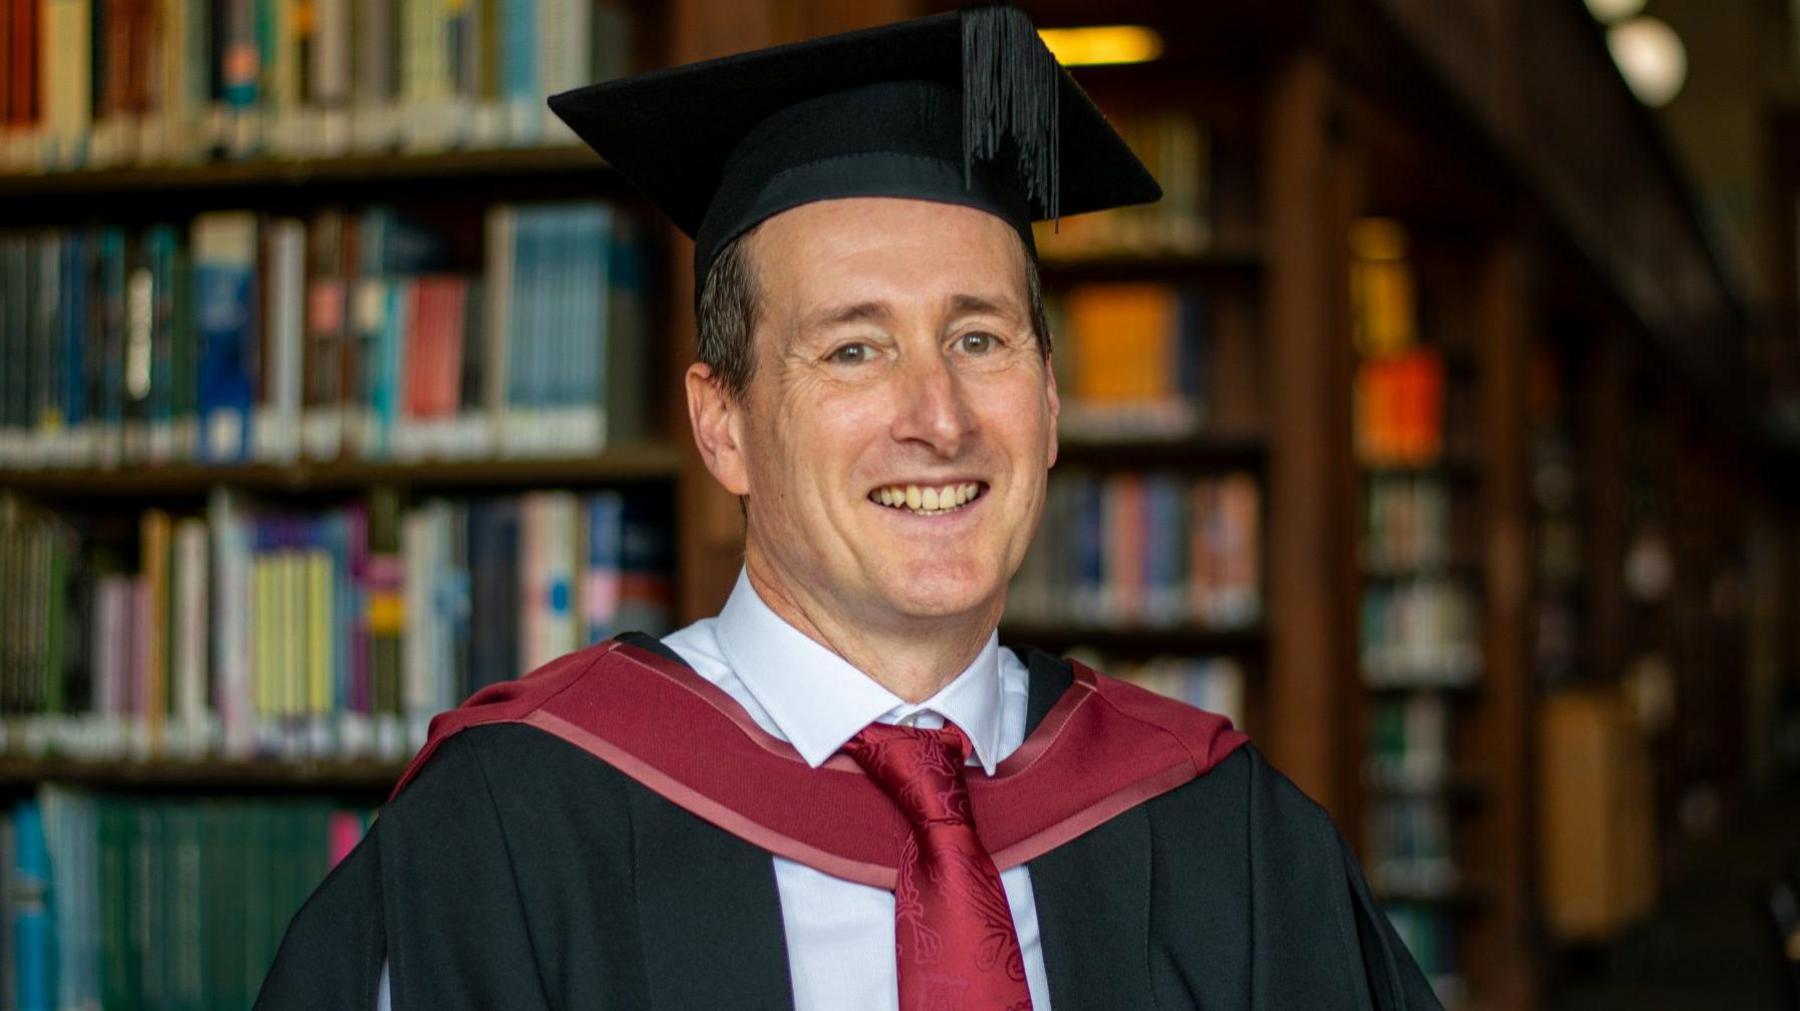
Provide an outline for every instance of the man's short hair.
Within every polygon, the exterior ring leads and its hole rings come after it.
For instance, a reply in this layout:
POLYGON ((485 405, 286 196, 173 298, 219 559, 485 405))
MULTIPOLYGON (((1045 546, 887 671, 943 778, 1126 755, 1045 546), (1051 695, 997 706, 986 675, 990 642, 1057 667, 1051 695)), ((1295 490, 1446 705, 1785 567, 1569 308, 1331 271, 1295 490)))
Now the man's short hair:
MULTIPOLYGON (((752 339, 757 319, 760 293, 746 240, 759 229, 751 228, 722 247, 706 275, 696 314, 699 360, 709 366, 730 395, 741 400, 753 375, 756 361, 752 339)), ((1025 263, 1031 327, 1044 357, 1050 356, 1052 339, 1045 315, 1040 274, 1035 252, 1026 250, 1025 263)))

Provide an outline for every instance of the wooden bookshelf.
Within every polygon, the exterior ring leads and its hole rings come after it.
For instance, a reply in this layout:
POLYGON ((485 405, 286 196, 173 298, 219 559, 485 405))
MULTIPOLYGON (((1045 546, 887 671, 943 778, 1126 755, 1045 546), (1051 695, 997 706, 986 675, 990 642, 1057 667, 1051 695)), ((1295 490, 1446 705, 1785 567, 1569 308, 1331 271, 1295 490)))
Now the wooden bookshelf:
POLYGON ((1149 439, 1122 439, 1088 438, 1064 434, 1059 437, 1058 465, 1077 465, 1092 469, 1133 469, 1180 468, 1200 471, 1253 470, 1261 468, 1266 460, 1267 446, 1259 436, 1204 436, 1193 438, 1149 439))
POLYGON ((1009 645, 1031 646, 1049 650, 1064 650, 1081 646, 1089 647, 1109 656, 1132 658, 1164 655, 1187 656, 1255 656, 1263 647, 1266 638, 1259 627, 1229 630, 1194 627, 1172 628, 1118 626, 1048 626, 1036 624, 1005 622, 1000 628, 1001 640, 1009 645))
POLYGON ((77 785, 112 791, 207 793, 297 792, 383 794, 396 782, 406 763, 344 760, 209 760, 101 761, 7 756, 0 759, 0 790, 15 790, 41 783, 77 785))
POLYGON ((609 172, 605 162, 585 144, 537 147, 455 150, 433 153, 360 153, 318 158, 259 157, 161 166, 129 167, 28 174, 0 172, 0 200, 133 197, 149 192, 207 191, 222 194, 278 189, 315 191, 347 186, 362 188, 375 183, 395 185, 447 179, 536 179, 563 176, 595 177, 609 172))
POLYGON ((554 459, 486 459, 408 463, 385 461, 298 462, 290 464, 194 464, 124 465, 114 468, 50 468, 0 471, 0 487, 42 499, 72 500, 134 496, 203 496, 209 489, 222 486, 257 492, 298 494, 352 491, 386 484, 422 490, 496 489, 533 486, 582 487, 613 483, 672 479, 679 473, 682 457, 676 447, 658 442, 612 447, 595 456, 554 459))

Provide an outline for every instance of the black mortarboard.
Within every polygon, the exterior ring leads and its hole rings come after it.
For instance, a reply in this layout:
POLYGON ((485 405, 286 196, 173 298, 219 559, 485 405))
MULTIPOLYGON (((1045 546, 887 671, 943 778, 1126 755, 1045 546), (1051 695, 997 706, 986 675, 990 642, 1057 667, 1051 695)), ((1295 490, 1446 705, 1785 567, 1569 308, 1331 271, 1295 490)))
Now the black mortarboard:
POLYGON ((956 203, 986 210, 1010 222, 1032 249, 1030 222, 1156 200, 1161 188, 1038 37, 1030 21, 1014 8, 991 5, 691 64, 584 87, 549 97, 550 107, 695 241, 696 295, 715 256, 726 243, 773 214, 817 200, 856 196, 896 196, 956 203))

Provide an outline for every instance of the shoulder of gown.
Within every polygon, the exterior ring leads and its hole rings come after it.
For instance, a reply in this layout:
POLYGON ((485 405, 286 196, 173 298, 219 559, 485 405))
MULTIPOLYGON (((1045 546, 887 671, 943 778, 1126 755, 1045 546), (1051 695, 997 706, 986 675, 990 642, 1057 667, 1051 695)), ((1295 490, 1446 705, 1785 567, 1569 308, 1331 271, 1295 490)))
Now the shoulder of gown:
MULTIPOLYGON (((1203 913, 1210 933, 1242 932, 1238 973, 1247 983, 1246 1006, 1272 1010, 1302 1006, 1397 1011, 1441 1011, 1441 1003, 1374 897, 1352 850, 1329 815, 1251 745, 1237 749, 1204 776, 1149 805, 1156 838, 1188 840, 1182 857, 1164 873, 1171 879, 1170 897, 1188 905, 1217 900, 1215 912, 1203 913)), ((1195 958, 1217 961, 1220 955, 1196 953, 1195 958)))
MULTIPOLYGON (((512 723, 473 727, 444 740, 401 792, 385 805, 364 839, 328 876, 292 919, 259 995, 257 1008, 374 1008, 384 959, 390 975, 395 1009, 548 1006, 555 980, 545 980, 543 966, 555 966, 566 942, 536 920, 560 905, 547 890, 557 885, 592 888, 591 894, 629 894, 629 825, 622 777, 603 763, 537 729, 512 723), (555 874, 523 873, 529 867, 562 869, 555 874), (582 791, 584 804, 567 803, 571 791, 582 791)), ((630 939, 595 937, 588 941, 624 943, 630 939)))

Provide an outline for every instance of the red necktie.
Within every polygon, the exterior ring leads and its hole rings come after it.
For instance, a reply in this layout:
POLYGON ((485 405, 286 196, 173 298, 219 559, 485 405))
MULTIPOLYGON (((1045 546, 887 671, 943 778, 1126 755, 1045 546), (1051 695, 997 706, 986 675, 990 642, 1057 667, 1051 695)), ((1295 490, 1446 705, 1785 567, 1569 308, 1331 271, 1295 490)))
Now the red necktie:
POLYGON ((967 737, 952 724, 935 731, 872 723, 852 739, 843 748, 903 811, 912 827, 899 858, 895 902, 899 1004, 902 1011, 1028 1011, 1032 1007, 1017 936, 998 870, 976 835, 964 781, 964 761, 970 749, 967 737))

